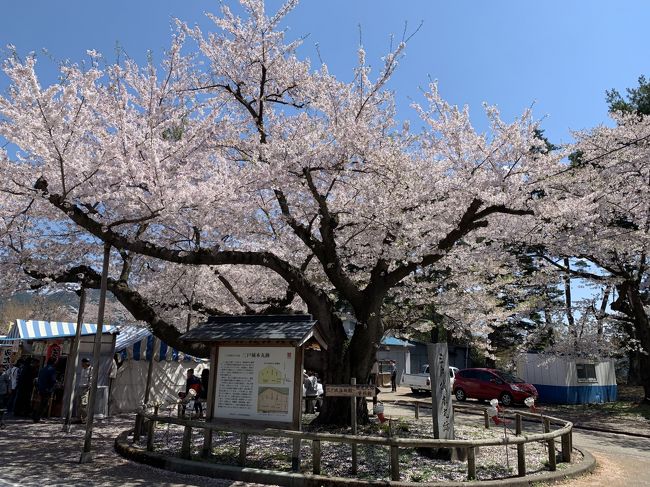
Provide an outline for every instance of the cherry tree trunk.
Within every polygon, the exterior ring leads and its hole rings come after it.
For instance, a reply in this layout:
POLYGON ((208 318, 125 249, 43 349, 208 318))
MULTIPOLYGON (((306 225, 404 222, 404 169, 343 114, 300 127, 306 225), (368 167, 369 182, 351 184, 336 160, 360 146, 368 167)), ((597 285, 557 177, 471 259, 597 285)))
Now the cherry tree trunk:
MULTIPOLYGON (((352 377, 356 378, 357 384, 367 384, 378 347, 383 334, 383 328, 378 312, 372 317, 370 309, 363 309, 359 318, 353 335, 349 340, 338 316, 330 316, 328 320, 317 316, 322 326, 326 320, 331 330, 326 357, 325 384, 325 390, 328 384, 349 384, 352 377)), ((330 397, 326 396, 320 413, 316 421, 321 424, 350 424, 351 420, 350 409, 350 397, 330 397)), ((366 401, 360 399, 357 411, 357 420, 361 423, 367 422, 368 414, 366 401)))
POLYGON ((640 382, 644 389, 644 403, 650 403, 650 321, 644 307, 639 288, 636 283, 627 283, 627 293, 628 303, 635 319, 635 326, 636 336, 644 352, 640 353, 640 382))

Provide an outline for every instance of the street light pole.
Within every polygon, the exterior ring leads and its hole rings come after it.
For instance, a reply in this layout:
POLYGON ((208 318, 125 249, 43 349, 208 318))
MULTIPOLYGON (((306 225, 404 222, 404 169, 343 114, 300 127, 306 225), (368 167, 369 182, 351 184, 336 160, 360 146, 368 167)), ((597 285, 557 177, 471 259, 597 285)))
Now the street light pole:
POLYGON ((104 247, 103 266, 101 280, 99 305, 97 325, 93 351, 93 367, 89 394, 86 430, 84 444, 80 459, 80 463, 85 463, 92 462, 91 444, 93 427, 94 414, 101 353, 101 344, 103 329, 103 325, 107 286, 108 273, 111 245, 105 242, 104 247))

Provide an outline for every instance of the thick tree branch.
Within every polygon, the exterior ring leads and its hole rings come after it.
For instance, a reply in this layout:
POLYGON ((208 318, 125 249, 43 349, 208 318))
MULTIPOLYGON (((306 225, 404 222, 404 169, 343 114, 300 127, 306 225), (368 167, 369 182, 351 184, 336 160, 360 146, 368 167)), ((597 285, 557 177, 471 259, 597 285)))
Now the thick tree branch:
MULTIPOLYGON (((131 314, 135 319, 148 323, 156 336, 171 346, 186 353, 206 358, 210 352, 204 344, 193 344, 179 339, 181 332, 172 324, 163 319, 147 301, 144 297, 134 290, 125 282, 108 278, 108 289, 131 314)), ((100 274, 90 267, 81 264, 56 275, 49 275, 35 270, 25 269, 26 274, 35 279, 49 279, 58 283, 78 283, 86 288, 99 289, 101 280, 100 274)))
MULTIPOLYGON (((41 194, 54 206, 64 213, 76 224, 104 242, 109 243, 116 249, 128 250, 133 252, 173 263, 195 265, 244 265, 265 267, 271 269, 284 279, 292 288, 296 290, 307 305, 317 307, 321 306, 323 301, 330 302, 329 296, 307 279, 302 271, 274 254, 270 252, 232 251, 222 251, 218 247, 189 250, 182 250, 170 249, 147 241, 126 237, 106 226, 101 224, 77 206, 69 202, 60 195, 47 193, 47 189, 42 189, 41 194)), ((40 177, 40 186, 47 188, 47 182, 40 177)))

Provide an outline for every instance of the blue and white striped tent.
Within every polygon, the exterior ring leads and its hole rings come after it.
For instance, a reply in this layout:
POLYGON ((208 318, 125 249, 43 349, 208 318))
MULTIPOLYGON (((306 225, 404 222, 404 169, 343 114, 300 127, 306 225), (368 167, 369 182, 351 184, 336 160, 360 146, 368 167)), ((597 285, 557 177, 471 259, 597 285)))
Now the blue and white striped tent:
MULTIPOLYGON (((52 321, 32 320, 22 320, 18 319, 4 340, 35 340, 74 337, 76 332, 76 323, 52 321)), ((81 335, 94 335, 97 330, 97 325, 85 323, 82 326, 81 335)), ((117 327, 110 325, 103 325, 103 333, 116 334, 118 331, 117 327)))
POLYGON ((156 348, 154 351, 154 337, 151 331, 145 328, 132 325, 120 327, 116 342, 115 352, 120 355, 121 360, 151 360, 152 355, 158 361, 178 361, 183 360, 190 361, 203 361, 203 360, 184 353, 172 347, 158 339, 156 348))

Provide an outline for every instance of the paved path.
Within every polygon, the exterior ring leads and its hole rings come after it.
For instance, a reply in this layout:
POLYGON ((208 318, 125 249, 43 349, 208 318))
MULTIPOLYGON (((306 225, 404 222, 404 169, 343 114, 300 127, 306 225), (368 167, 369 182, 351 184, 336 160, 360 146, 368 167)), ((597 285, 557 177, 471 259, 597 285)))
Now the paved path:
POLYGON ((118 433, 133 426, 133 418, 114 418, 95 428, 93 451, 97 452, 93 463, 78 464, 85 430, 78 426, 69 434, 61 432, 61 423, 53 421, 44 421, 37 424, 23 420, 15 421, 9 420, 7 428, 0 430, 0 487, 11 486, 30 486, 48 487, 52 486, 141 487, 154 485, 164 487, 187 487, 192 486, 219 487, 252 485, 239 482, 179 474, 157 469, 129 461, 116 454, 113 448, 114 440, 118 433))
POLYGON ((565 486, 574 486, 578 487, 591 486, 618 487, 645 487, 650 486, 650 439, 617 434, 578 430, 574 434, 574 445, 588 449, 596 458, 599 466, 593 475, 587 475, 581 478, 561 484, 565 486))

